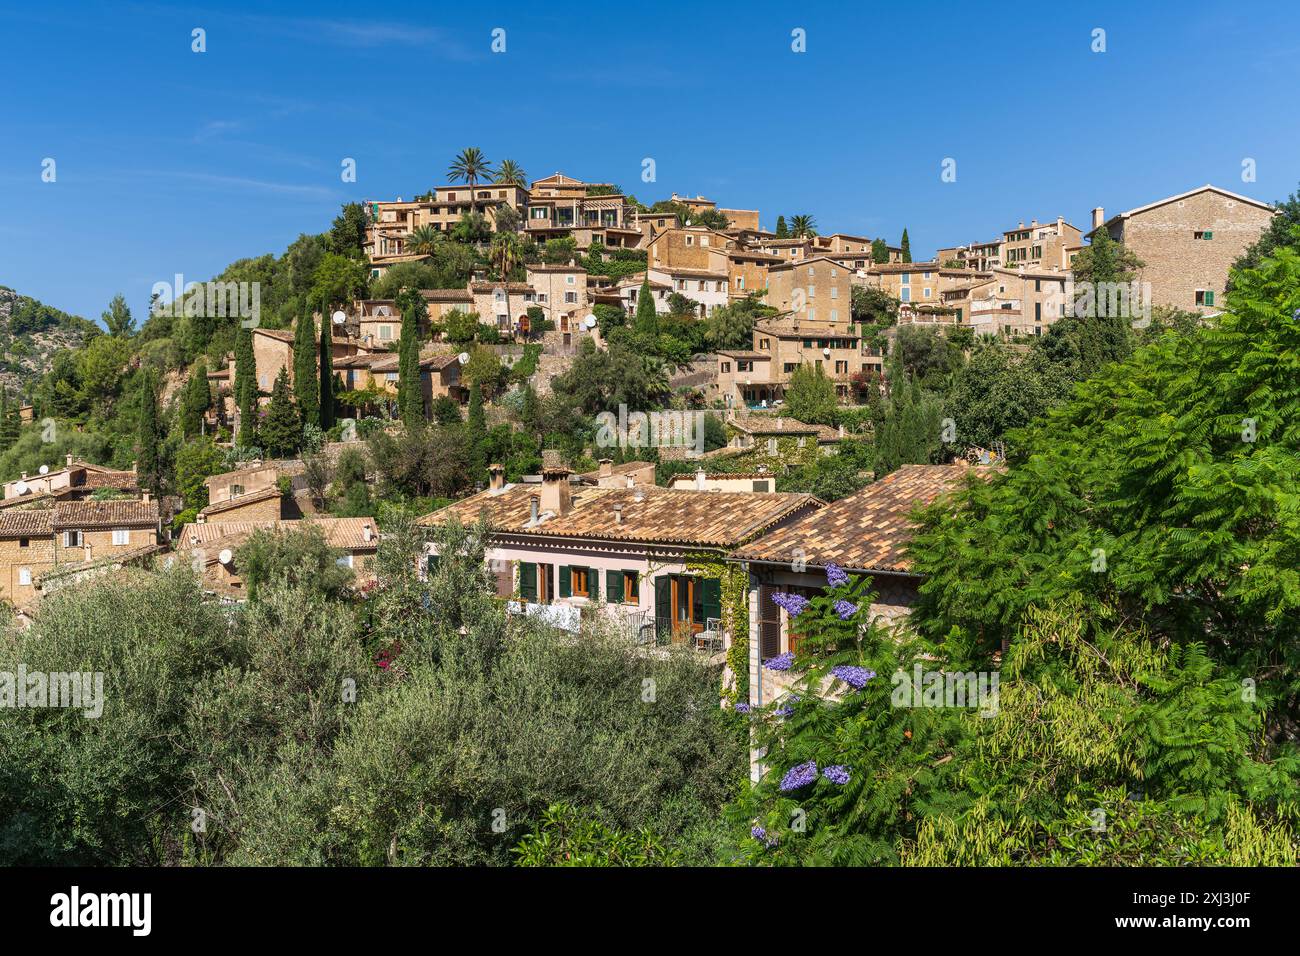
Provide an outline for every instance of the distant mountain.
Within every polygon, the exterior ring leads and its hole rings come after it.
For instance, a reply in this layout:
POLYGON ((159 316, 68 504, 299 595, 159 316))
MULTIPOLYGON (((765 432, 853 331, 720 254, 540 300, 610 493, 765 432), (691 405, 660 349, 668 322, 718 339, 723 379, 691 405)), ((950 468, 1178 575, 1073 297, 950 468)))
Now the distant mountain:
POLYGON ((0 382, 7 386, 11 393, 20 392, 29 384, 34 385, 50 368, 53 357, 59 350, 81 348, 89 334, 102 332, 98 325, 81 317, 63 312, 0 284, 0 382))

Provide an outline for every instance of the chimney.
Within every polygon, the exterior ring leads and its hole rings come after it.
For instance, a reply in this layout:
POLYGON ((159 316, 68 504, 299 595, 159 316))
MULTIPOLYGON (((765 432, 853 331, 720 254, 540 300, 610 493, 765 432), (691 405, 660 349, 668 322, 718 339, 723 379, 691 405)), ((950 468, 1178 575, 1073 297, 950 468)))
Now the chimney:
POLYGON ((504 490, 504 469, 502 465, 498 463, 489 464, 489 488, 491 492, 498 493, 504 490))
POLYGON ((131 470, 132 475, 137 473, 137 461, 133 460, 131 464, 131 470))
POLYGON ((143 503, 150 503, 152 499, 151 492, 147 490, 142 490, 142 495, 141 499, 143 503))
POLYGON ((606 458, 599 459, 599 476, 603 478, 612 476, 612 459, 606 458))
POLYGON ((543 511, 548 511, 558 517, 566 515, 571 507, 570 470, 562 466, 553 466, 542 469, 542 479, 541 506, 543 511))
POLYGON ((1022 219, 1018 224, 1018 228, 1023 229, 1024 225, 1024 223, 1022 219))
POLYGON ((706 473, 703 468, 698 468, 695 476, 696 484, 696 490, 705 490, 706 473))
MULTIPOLYGON (((196 514, 195 521, 196 524, 206 524, 206 515, 201 511, 196 514)), ((197 544, 197 536, 192 536, 193 543, 197 544)))
POLYGON ((25 480, 28 478, 28 474, 26 471, 22 471, 24 472, 21 472, 21 480, 25 480))
POLYGON ((1031 222, 1031 228, 1035 228, 1039 225, 1036 219, 1032 219, 1031 222))
POLYGON ((73 454, 66 454, 66 465, 68 468, 72 468, 73 458, 73 454))
POLYGON ((540 500, 538 495, 534 494, 530 496, 530 525, 536 525, 539 517, 539 508, 540 500))
POLYGON ((1104 207, 1097 207, 1092 210, 1092 227, 1094 230, 1102 226, 1105 221, 1104 207))
POLYGON ((367 523, 363 526, 362 533, 364 542, 369 543, 373 537, 373 531, 371 523, 367 523))
POLYGON ((623 518, 623 504, 614 504, 613 509, 614 517, 616 525, 621 525, 623 518))
POLYGON ((626 487, 630 489, 634 488, 635 484, 635 477, 631 474, 626 475, 626 487))
POLYGON ((1058 236, 1063 234, 1063 227, 1064 221, 1062 216, 1058 216, 1056 221, 1057 231, 1058 236))

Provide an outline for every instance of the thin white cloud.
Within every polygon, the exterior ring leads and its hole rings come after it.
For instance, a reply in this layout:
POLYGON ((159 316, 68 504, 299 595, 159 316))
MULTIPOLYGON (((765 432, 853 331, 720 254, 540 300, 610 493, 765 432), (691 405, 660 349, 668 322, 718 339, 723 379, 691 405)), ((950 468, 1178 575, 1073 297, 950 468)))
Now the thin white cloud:
POLYGON ((206 173, 179 171, 149 171, 142 175, 168 177, 225 188, 239 188, 314 199, 332 199, 340 195, 334 190, 325 186, 282 183, 243 177, 237 177, 206 173))

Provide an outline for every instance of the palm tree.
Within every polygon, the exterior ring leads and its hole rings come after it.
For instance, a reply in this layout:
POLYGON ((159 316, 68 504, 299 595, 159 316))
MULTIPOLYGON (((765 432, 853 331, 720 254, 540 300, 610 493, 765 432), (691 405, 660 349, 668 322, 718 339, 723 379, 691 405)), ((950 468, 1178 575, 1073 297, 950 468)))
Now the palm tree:
POLYGON ((498 233, 492 240, 488 254, 488 259, 502 282, 508 282, 510 274, 519 264, 521 260, 518 244, 514 235, 509 233, 498 233))
POLYGON ((431 255, 441 240, 441 234, 430 225, 426 224, 418 227, 411 232, 407 238, 405 249, 408 254, 425 255, 431 255))
POLYGON ((522 187, 526 185, 526 173, 517 163, 509 159, 501 161, 497 169, 494 181, 499 184, 511 184, 522 187))
POLYGON ((448 175, 452 182, 465 182, 472 187, 477 185, 479 178, 489 176, 492 172, 491 165, 478 148, 470 147, 462 150, 455 158, 449 169, 448 175))
POLYGON ((791 233, 794 238, 809 238, 817 235, 814 216, 809 215, 794 215, 790 221, 790 229, 791 233))

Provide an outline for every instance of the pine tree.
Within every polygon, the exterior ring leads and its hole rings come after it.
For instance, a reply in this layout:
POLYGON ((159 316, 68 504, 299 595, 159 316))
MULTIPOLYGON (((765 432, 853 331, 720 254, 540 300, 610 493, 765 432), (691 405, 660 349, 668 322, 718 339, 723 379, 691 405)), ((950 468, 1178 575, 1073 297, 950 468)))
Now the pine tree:
POLYGON ((658 316, 649 286, 648 277, 643 282, 638 295, 637 306, 634 321, 634 328, 638 332, 657 337, 658 329, 658 316))
POLYGON ((322 318, 319 345, 319 356, 320 388, 319 392, 320 410, 320 427, 327 431, 333 427, 335 422, 334 393, 334 376, 332 362, 332 331, 330 318, 322 313, 322 318))
POLYGON ((238 438, 240 445, 249 446, 256 444, 258 401, 258 388, 251 330, 241 324, 237 332, 235 354, 236 360, 235 379, 233 384, 234 396, 239 413, 240 431, 238 438))
POLYGON ((776 239, 784 239, 789 238, 789 230, 783 215, 779 215, 777 221, 775 235, 776 239))
MULTIPOLYGON (((317 347, 315 339, 311 306, 304 315, 300 317, 295 328, 295 338, 293 352, 293 390, 303 423, 319 425, 320 417, 320 386, 316 358, 317 347)), ((322 313, 322 325, 328 324, 322 313)))
POLYGON ((302 425, 298 410, 292 400, 286 367, 282 367, 274 385, 266 420, 261 429, 261 439, 267 455, 274 457, 287 457, 297 452, 301 443, 302 425))
POLYGON ((161 466, 159 444, 159 423, 157 401, 157 387, 155 373, 148 368, 140 372, 139 395, 140 407, 139 411, 137 445, 137 473, 141 487, 149 490, 157 497, 161 491, 161 466))
POLYGON ((906 263, 912 262, 912 258, 910 250, 910 244, 907 229, 904 228, 901 241, 902 257, 902 261, 906 263))

